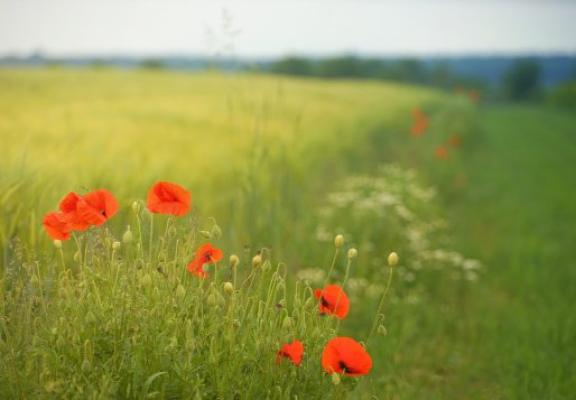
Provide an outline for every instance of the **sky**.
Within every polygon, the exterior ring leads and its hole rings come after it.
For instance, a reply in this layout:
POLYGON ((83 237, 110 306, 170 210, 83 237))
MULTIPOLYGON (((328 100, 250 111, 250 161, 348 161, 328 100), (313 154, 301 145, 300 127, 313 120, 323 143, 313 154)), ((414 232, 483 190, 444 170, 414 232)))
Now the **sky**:
POLYGON ((227 0, 0 0, 0 54, 26 55, 37 51, 54 56, 89 55, 134 55, 211 54, 252 57, 274 57, 287 54, 324 55, 347 53, 371 55, 426 55, 576 52, 576 0, 378 0, 227 0))

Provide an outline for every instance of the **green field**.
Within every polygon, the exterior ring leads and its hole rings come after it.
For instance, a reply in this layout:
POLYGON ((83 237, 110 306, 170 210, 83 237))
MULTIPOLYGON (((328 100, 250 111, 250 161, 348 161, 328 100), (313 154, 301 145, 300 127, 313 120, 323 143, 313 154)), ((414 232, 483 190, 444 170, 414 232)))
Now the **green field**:
POLYGON ((575 115, 537 106, 477 105, 459 97, 417 87, 355 81, 328 81, 252 75, 196 74, 143 71, 46 69, 0 71, 0 136, 4 155, 0 160, 0 238, 2 259, 0 285, 0 398, 344 398, 421 399, 570 399, 575 385, 571 365, 576 357, 575 272, 572 268, 576 198, 576 181, 571 168, 576 162, 575 115), (317 361, 323 340, 337 333, 366 338, 389 269, 384 267, 388 252, 399 251, 401 262, 385 307, 387 335, 374 337, 366 344, 375 364, 370 375, 334 385, 317 361), (41 219, 69 191, 84 192, 105 186, 119 198, 121 211, 102 231, 92 230, 77 242, 65 242, 61 255, 42 230, 41 219), (354 312, 342 323, 316 317, 302 276, 330 268, 333 236, 344 232, 347 246, 359 249, 348 276, 344 254, 336 262, 332 280, 348 282, 354 312), (242 260, 239 274, 250 284, 220 305, 220 283, 232 277, 227 269, 204 286, 181 271, 202 239, 202 230, 223 249, 226 257, 235 252, 242 260), (194 211, 183 225, 161 216, 150 230, 148 213, 133 215, 131 208, 157 179, 178 182, 192 191, 194 211), (310 339, 303 366, 297 370, 273 363, 278 342, 300 336, 310 339), (130 224, 134 232, 141 218, 146 245, 123 243, 120 255, 109 249, 130 224), (430 117, 430 128, 420 139, 410 136, 411 110, 420 106, 430 117), (456 133, 464 140, 444 161, 434 156, 434 150, 456 133), (268 270, 251 273, 250 258, 262 248, 268 270), (483 265, 472 277, 461 266, 476 259, 483 265), (275 314, 272 303, 285 299, 288 307, 275 314), (180 297, 175 287, 193 294, 180 297), (296 325, 283 323, 288 314, 296 325), (427 196, 429 186, 437 195, 427 196))

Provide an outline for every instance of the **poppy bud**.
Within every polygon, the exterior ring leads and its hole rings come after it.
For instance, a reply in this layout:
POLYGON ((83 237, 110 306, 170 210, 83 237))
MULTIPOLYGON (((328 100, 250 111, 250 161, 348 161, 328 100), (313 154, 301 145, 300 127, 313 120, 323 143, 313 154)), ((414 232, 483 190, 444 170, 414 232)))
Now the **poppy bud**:
POLYGON ((386 327, 384 325, 380 324, 377 329, 377 332, 379 335, 386 336, 388 332, 387 331, 386 327))
POLYGON ((293 325, 293 321, 291 317, 287 316, 286 316, 283 321, 282 326, 285 329, 290 329, 293 325))
POLYGON ((229 259, 230 264, 231 268, 235 268, 238 266, 239 262, 240 261, 238 256, 234 254, 232 254, 229 259))
POLYGON ((241 326, 241 322, 237 319, 234 319, 232 324, 234 324, 232 325, 236 328, 239 328, 241 326))
POLYGON ((131 206, 132 210, 135 214, 138 214, 140 211, 141 207, 139 202, 138 201, 134 201, 131 206))
POLYGON ((53 243, 54 245, 57 249, 61 249, 62 247, 62 241, 60 240, 54 240, 53 243))
POLYGON ((344 243, 344 239, 343 235, 339 234, 335 236, 334 243, 336 248, 340 248, 342 247, 344 243))
POLYGON ((339 385, 341 381, 340 375, 338 373, 334 372, 331 376, 332 382, 335 386, 339 385))
POLYGON ((234 292, 234 287, 232 283, 230 282, 225 282, 223 286, 224 292, 230 295, 234 292))
POLYGON ((207 239, 211 239, 211 233, 209 231, 201 230, 203 231, 199 231, 199 232, 203 237, 207 239))
POLYGON ((388 265, 392 267, 398 264, 399 258, 396 252, 391 252, 388 257, 387 262, 388 260, 388 265))
POLYGON ((32 275, 30 279, 30 283, 34 285, 38 283, 39 282, 38 280, 38 276, 34 274, 35 275, 32 275))
POLYGON ((133 240, 133 235, 131 231, 130 227, 128 224, 127 228, 122 237, 122 241, 126 244, 131 243, 133 240))
POLYGON ((75 262, 80 262, 81 260, 81 255, 82 257, 80 250, 79 250, 75 252, 73 258, 75 262))
POLYGON ((353 248, 350 248, 348 251, 348 259, 353 259, 357 257, 358 256, 358 252, 357 249, 353 248))
POLYGON ((184 298, 185 294, 186 296, 186 291, 184 287, 180 284, 179 284, 176 289, 176 297, 180 299, 184 298))
POLYGON ((112 244, 112 249, 115 251, 119 250, 121 247, 121 243, 118 241, 114 241, 112 244))
POLYGON ((262 259, 261 255, 257 254, 252 259, 252 263, 253 267, 257 267, 261 265, 262 263, 262 259))

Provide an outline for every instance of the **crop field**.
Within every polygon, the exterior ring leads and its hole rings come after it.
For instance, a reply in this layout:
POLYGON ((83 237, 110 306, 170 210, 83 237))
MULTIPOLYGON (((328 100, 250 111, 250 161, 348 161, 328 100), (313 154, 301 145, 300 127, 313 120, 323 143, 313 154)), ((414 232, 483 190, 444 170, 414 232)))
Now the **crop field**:
POLYGON ((543 106, 487 105, 472 96, 392 83, 345 80, 302 79, 244 73, 192 73, 104 68, 0 69, 0 398, 315 399, 573 399, 576 335, 574 250, 576 211, 576 115, 543 106))

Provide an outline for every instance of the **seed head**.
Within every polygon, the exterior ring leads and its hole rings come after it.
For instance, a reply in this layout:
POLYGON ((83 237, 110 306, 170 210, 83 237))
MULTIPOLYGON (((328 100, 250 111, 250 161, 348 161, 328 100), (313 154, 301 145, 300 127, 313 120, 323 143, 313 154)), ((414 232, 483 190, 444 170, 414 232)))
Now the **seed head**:
POLYGON ((357 249, 353 248, 350 248, 348 251, 348 259, 353 259, 357 257, 358 256, 358 252, 357 249))
POLYGON ((388 265, 392 267, 397 265, 399 260, 399 257, 396 252, 391 252, 388 257, 387 262, 388 260, 388 265))
POLYGON ((54 240, 53 243, 54 245, 57 249, 61 249, 62 247, 62 241, 60 240, 54 240))
POLYGON ((112 249, 115 251, 119 250, 121 247, 121 242, 117 241, 114 241, 112 244, 112 249))
POLYGON ((342 247, 344 243, 344 239, 343 235, 339 234, 335 236, 334 243, 336 248, 340 248, 342 247))
POLYGON ((229 259, 230 264, 231 268, 235 268, 239 265, 239 261, 240 261, 238 256, 234 254, 232 254, 229 259))

